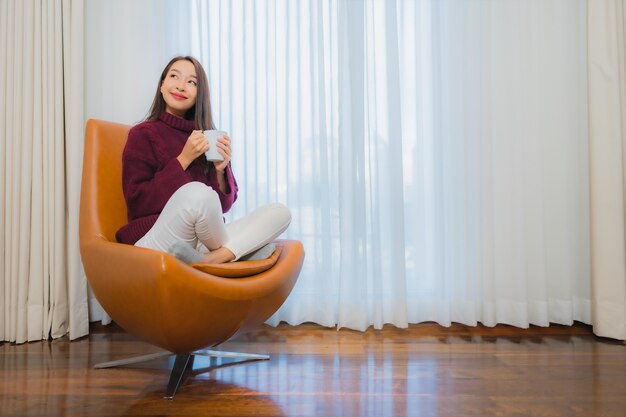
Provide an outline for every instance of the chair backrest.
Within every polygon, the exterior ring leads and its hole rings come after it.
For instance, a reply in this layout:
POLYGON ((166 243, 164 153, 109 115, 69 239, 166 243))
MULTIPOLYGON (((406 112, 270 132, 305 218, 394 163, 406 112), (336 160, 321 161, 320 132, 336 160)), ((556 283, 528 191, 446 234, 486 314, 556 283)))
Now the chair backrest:
POLYGON ((86 128, 81 191, 80 224, 80 240, 102 239, 115 242, 115 232, 127 222, 127 210, 122 190, 122 154, 130 126, 99 120, 92 119, 87 122, 86 128))

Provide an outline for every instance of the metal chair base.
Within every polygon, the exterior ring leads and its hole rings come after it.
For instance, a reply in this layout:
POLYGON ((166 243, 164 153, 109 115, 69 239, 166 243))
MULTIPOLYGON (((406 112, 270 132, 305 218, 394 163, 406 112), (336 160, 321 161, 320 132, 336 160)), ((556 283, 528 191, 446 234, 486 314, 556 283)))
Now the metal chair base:
MULTIPOLYGON (((195 356, 203 356, 215 358, 243 359, 236 364, 241 364, 251 361, 270 360, 269 355, 245 353, 231 352, 215 350, 199 350, 188 354, 177 354, 174 365, 171 372, 170 377, 164 398, 167 399, 173 399, 178 389, 184 382, 192 370, 195 356)), ((149 354, 128 358, 96 364, 93 368, 102 369, 133 364, 147 361, 175 354, 167 351, 162 351, 149 354)))

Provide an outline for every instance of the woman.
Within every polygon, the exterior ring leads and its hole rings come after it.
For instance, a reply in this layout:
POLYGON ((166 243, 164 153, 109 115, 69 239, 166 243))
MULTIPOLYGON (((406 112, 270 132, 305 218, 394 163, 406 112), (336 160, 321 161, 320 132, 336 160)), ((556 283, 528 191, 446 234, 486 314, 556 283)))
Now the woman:
POLYGON ((261 207, 245 217, 229 224, 224 224, 223 214, 229 210, 236 199, 238 188, 230 165, 231 155, 230 138, 226 135, 218 139, 217 148, 224 161, 207 162, 205 155, 210 146, 203 130, 215 129, 212 116, 207 78, 201 64, 191 56, 174 57, 163 70, 152 106, 147 119, 130 130, 124 151, 122 181, 129 222, 115 234, 119 242, 168 252, 186 262, 222 263, 242 259, 256 259, 270 256, 274 248, 270 242, 287 229, 291 219, 290 211, 282 204, 272 204, 261 207))

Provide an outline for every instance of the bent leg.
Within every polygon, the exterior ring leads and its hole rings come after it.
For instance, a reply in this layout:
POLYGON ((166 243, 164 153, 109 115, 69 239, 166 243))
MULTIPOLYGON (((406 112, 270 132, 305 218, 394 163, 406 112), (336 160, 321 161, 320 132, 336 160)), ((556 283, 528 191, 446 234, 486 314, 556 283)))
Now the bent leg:
POLYGON ((276 238, 286 230, 291 221, 291 214, 288 208, 278 202, 260 207, 244 217, 226 225, 228 240, 224 243, 224 247, 229 249, 235 256, 236 260, 261 248, 276 238))
POLYGON ((159 217, 153 226, 135 245, 167 252, 178 241, 186 242, 195 248, 198 238, 209 250, 218 249, 226 242, 227 235, 220 203, 216 192, 211 188, 200 182, 191 182, 180 187, 167 202, 159 217))

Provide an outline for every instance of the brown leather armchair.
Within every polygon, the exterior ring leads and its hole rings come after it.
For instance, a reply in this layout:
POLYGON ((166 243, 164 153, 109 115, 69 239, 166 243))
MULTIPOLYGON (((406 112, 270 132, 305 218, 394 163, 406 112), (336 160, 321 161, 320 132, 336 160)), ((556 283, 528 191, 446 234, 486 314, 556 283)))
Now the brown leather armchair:
MULTIPOLYGON (((209 265, 202 271, 184 263, 166 253, 117 243, 114 234, 127 221, 126 208, 121 185, 121 156, 127 137, 129 126, 98 120, 89 120, 86 127, 80 210, 80 249, 86 276, 98 300, 111 318, 130 334, 177 355, 165 398, 172 398, 179 385, 193 365, 193 355, 197 353, 231 357, 235 354, 198 350, 216 346, 266 321, 283 303, 293 288, 302 267, 304 252, 302 244, 298 241, 276 240, 277 250, 269 260, 236 262, 224 265, 209 265)), ((242 355, 249 359, 269 359, 262 355, 242 355)), ((114 361, 101 367, 118 365, 132 361, 114 361)))

